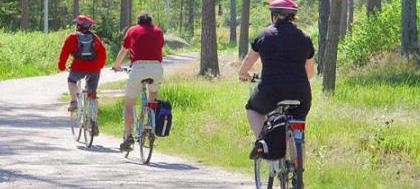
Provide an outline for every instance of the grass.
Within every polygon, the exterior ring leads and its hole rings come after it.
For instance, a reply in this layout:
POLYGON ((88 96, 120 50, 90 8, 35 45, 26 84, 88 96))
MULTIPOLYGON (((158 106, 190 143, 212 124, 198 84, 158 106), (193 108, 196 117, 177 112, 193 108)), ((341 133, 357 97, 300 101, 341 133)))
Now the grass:
MULTIPOLYGON (((325 97, 321 94, 320 79, 316 78, 312 81, 313 91, 313 104, 308 119, 306 151, 305 177, 307 188, 420 188, 420 144, 419 139, 420 107, 418 77, 419 79, 418 66, 410 64, 389 62, 386 64, 373 66, 349 72, 341 72, 335 96, 331 98, 325 97)), ((209 81, 190 74, 168 76, 160 91, 160 96, 173 102, 173 127, 170 137, 157 139, 158 151, 185 157, 251 175, 252 171, 252 163, 247 156, 253 141, 253 136, 248 127, 244 110, 244 105, 249 95, 249 85, 236 81, 234 72, 229 72, 220 78, 209 81)), ((108 102, 102 102, 99 117, 106 133, 121 137, 122 123, 122 100, 102 98, 108 102)), ((121 82, 104 87, 118 88, 125 87, 121 82)))

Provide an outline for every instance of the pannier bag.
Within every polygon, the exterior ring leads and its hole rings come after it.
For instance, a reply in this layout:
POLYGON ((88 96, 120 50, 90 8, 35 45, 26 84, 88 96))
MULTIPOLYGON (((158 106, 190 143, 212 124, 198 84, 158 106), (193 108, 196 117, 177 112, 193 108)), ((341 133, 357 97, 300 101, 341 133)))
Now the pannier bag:
POLYGON ((277 112, 271 112, 268 116, 267 120, 265 122, 259 138, 255 143, 255 147, 258 157, 265 159, 271 160, 275 160, 280 159, 284 157, 286 152, 286 132, 287 116, 281 114, 277 112))
POLYGON ((169 101, 161 100, 157 100, 158 102, 158 106, 157 104, 155 119, 156 117, 156 123, 155 134, 160 137, 164 137, 169 136, 172 123, 172 114, 171 109, 172 111, 172 107, 169 101))
POLYGON ((92 60, 96 58, 96 54, 94 36, 91 32, 89 32, 85 34, 81 32, 77 32, 78 49, 76 53, 74 54, 74 58, 78 59, 87 60, 92 60))

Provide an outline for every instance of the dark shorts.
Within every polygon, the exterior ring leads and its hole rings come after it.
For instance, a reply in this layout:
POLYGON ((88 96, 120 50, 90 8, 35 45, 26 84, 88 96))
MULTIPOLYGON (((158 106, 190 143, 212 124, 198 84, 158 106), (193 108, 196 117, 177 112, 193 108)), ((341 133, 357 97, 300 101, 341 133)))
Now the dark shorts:
POLYGON ((87 81, 88 89, 88 93, 96 92, 98 85, 100 76, 100 72, 89 73, 85 72, 74 71, 70 71, 68 78, 68 82, 72 83, 76 83, 87 76, 89 76, 89 80, 87 81))
POLYGON ((300 106, 296 108, 289 111, 289 114, 296 118, 305 120, 307 115, 309 112, 311 104, 311 90, 309 85, 293 86, 273 86, 271 87, 258 85, 254 90, 246 105, 246 109, 255 111, 261 114, 267 114, 275 109, 277 103, 283 100, 299 100, 301 104, 300 106))

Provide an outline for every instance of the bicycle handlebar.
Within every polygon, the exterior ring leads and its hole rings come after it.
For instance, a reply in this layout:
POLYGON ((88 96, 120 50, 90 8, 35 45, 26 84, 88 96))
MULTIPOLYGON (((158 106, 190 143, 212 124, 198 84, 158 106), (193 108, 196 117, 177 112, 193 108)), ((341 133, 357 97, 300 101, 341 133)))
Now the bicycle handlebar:
POLYGON ((253 74, 252 79, 250 81, 251 83, 255 83, 261 80, 260 76, 258 75, 260 74, 254 73, 253 74))

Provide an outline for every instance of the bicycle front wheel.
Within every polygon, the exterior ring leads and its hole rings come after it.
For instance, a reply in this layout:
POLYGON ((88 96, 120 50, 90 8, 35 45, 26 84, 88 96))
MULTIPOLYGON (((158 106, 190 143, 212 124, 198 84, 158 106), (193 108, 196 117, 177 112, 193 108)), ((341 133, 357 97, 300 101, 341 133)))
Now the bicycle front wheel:
POLYGON ((82 133, 83 127, 83 122, 81 114, 81 113, 78 109, 75 111, 70 112, 70 121, 72 134, 75 141, 79 142, 82 133))
POLYGON ((87 119, 85 122, 83 131, 84 135, 85 145, 88 149, 89 148, 92 146, 93 140, 93 136, 94 138, 92 131, 92 121, 91 119, 87 119))
POLYGON ((269 189, 273 188, 274 182, 275 173, 272 171, 274 170, 272 166, 269 162, 269 161, 259 158, 259 159, 254 160, 254 168, 255 180, 256 188, 259 189, 269 189))
POLYGON ((148 164, 150 161, 152 154, 155 137, 151 129, 145 129, 138 140, 140 149, 140 158, 143 164, 148 164))

